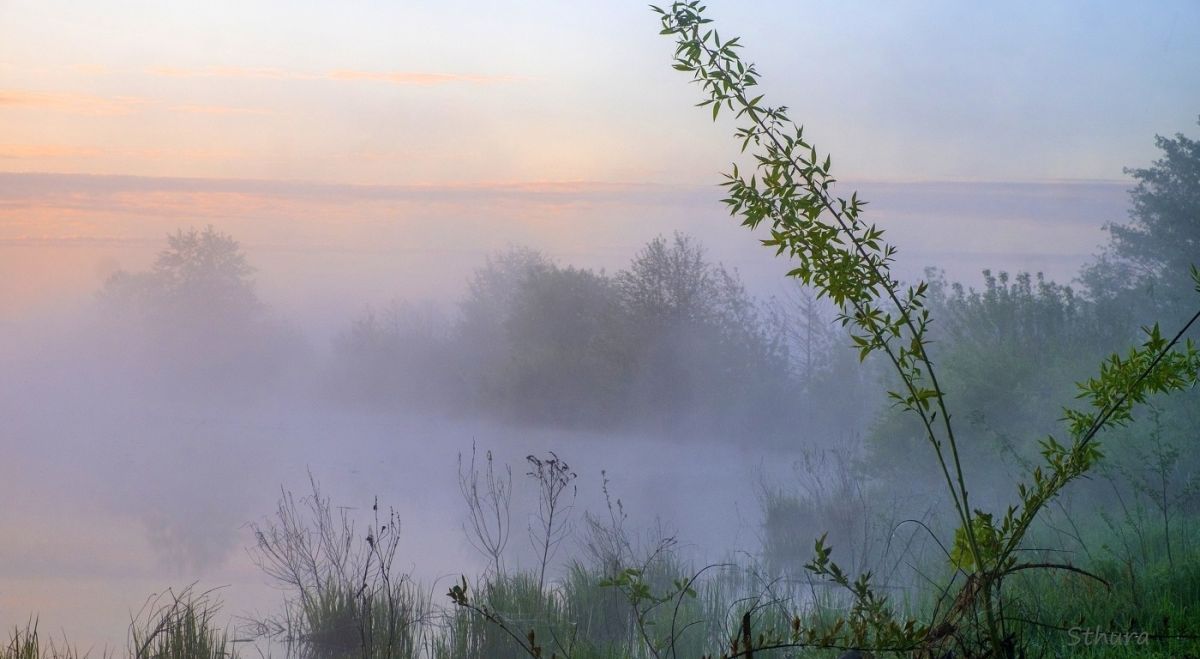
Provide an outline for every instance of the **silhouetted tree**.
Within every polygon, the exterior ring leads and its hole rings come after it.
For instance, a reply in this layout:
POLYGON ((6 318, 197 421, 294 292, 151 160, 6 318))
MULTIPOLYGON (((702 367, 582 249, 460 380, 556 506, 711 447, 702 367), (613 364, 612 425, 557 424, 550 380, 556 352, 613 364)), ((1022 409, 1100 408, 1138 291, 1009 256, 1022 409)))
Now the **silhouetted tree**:
POLYGON ((462 380, 464 397, 471 403, 482 408, 503 409, 503 404, 498 401, 497 392, 503 392, 508 385, 505 373, 509 357, 508 334, 513 305, 522 287, 533 277, 550 269, 553 263, 542 253, 527 248, 514 248, 488 258, 484 265, 476 270, 468 284, 468 291, 460 306, 460 315, 454 333, 453 341, 457 347, 454 368, 462 380))
POLYGON ((283 327, 269 320, 255 290, 251 267, 236 240, 210 226, 204 229, 179 230, 167 236, 167 247, 159 253, 150 270, 143 272, 116 271, 107 281, 99 296, 125 338, 126 355, 139 360, 143 368, 163 376, 159 383, 174 382, 189 389, 201 384, 229 392, 244 393, 249 385, 260 383, 283 364, 285 350, 296 346, 295 338, 283 327))
POLYGON ((1149 167, 1124 170, 1138 182, 1130 192, 1131 206, 1128 223, 1106 225, 1111 236, 1109 246, 1098 261, 1084 269, 1081 277, 1095 298, 1116 301, 1114 312, 1124 310, 1133 331, 1138 328, 1134 320, 1149 314, 1168 317, 1191 301, 1193 284, 1187 276, 1188 269, 1200 258, 1200 142, 1177 133, 1174 138, 1156 136, 1156 145, 1163 155, 1149 167))
POLYGON ((629 405, 639 413, 672 425, 691 419, 713 430, 726 423, 743 428, 748 416, 758 417, 753 427, 762 427, 762 421, 784 417, 757 413, 797 393, 787 368, 786 342, 762 320, 760 309, 733 272, 708 260, 703 248, 695 239, 677 232, 670 240, 657 236, 635 255, 628 269, 616 275, 615 281, 627 313, 636 369, 629 405))
POLYGON ((619 418, 620 407, 631 367, 632 352, 627 340, 626 321, 615 287, 605 275, 571 267, 562 268, 558 266, 532 273, 523 283, 513 300, 506 327, 509 356, 505 368, 509 405, 522 409, 524 417, 558 424, 604 426, 619 418))
POLYGON ((138 312, 165 322, 189 321, 193 322, 202 317, 225 321, 243 321, 260 311, 262 306, 254 290, 253 269, 248 263, 236 240, 210 226, 203 230, 179 230, 167 237, 168 247, 160 252, 150 271, 142 273, 116 272, 106 282, 102 296, 126 310, 138 312))

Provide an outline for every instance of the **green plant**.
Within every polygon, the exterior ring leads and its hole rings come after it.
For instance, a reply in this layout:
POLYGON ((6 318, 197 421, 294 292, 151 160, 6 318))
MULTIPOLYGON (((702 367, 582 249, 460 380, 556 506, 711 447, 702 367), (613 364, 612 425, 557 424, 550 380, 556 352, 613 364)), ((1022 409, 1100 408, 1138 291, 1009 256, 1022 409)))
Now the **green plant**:
POLYGON ((312 659, 342 659, 352 657, 368 659, 412 658, 418 654, 427 613, 426 600, 406 575, 395 573, 393 566, 399 542, 400 522, 394 510, 381 520, 378 501, 372 505, 373 519, 360 537, 345 507, 335 516, 328 497, 323 496, 315 479, 310 475, 311 494, 299 506, 291 492, 283 491, 274 520, 250 525, 257 542, 250 555, 260 568, 285 590, 282 615, 254 621, 258 636, 282 640, 291 651, 312 659))
POLYGON ((1082 273, 1082 279, 1096 296, 1129 308, 1132 313, 1149 311, 1170 318, 1190 307, 1191 291, 1177 275, 1194 263, 1200 240, 1200 225, 1196 221, 1196 207, 1200 192, 1200 142, 1178 133, 1173 137, 1156 136, 1155 143, 1162 154, 1150 167, 1126 169, 1125 173, 1137 181, 1130 193, 1129 223, 1107 225, 1111 240, 1101 258, 1082 273))
POLYGON ((177 593, 173 590, 151 597, 130 623, 130 658, 138 659, 235 659, 238 655, 226 631, 215 627, 214 620, 220 605, 213 591, 196 592, 189 586, 177 593))
POLYGON ((48 643, 43 644, 39 633, 37 620, 33 619, 27 622, 24 627, 14 627, 10 635, 7 645, 0 645, 0 659, 87 659, 87 653, 80 654, 78 650, 64 639, 61 646, 55 644, 52 640, 48 643))
POLYGON ((542 657, 545 645, 550 656, 571 656, 570 649, 573 645, 573 632, 564 621, 560 602, 537 582, 537 575, 532 573, 515 573, 491 578, 472 588, 464 577, 448 591, 448 595, 456 608, 450 619, 447 634, 438 649, 439 659, 467 659, 477 657, 494 657, 498 659, 523 656, 542 657))
MULTIPOLYGON (((885 241, 883 230, 862 220, 863 202, 853 193, 848 199, 832 193, 831 157, 822 157, 787 114, 787 107, 770 107, 750 91, 759 83, 756 67, 740 59, 738 38, 722 41, 698 0, 652 9, 661 16, 662 34, 676 38, 675 69, 691 74, 708 97, 698 105, 710 107, 714 121, 725 108, 741 122, 734 134, 753 159, 753 172, 747 177, 735 164, 725 180, 727 208, 752 230, 767 222, 770 236, 762 244, 798 262, 790 274, 835 303, 862 360, 875 353, 885 356, 901 386, 888 394, 896 406, 918 418, 957 517, 955 565, 966 577, 951 606, 938 609, 929 625, 895 621, 886 598, 875 593, 869 573, 853 581, 829 558, 829 550, 820 540, 810 570, 847 588, 856 600, 840 641, 855 647, 936 649, 952 634, 966 652, 1010 657, 1015 641, 1006 631, 1000 590, 1004 578, 1021 570, 1055 568, 1079 571, 1069 565, 1022 563, 1016 556, 1033 522, 1066 485, 1091 471, 1102 456, 1096 439, 1102 430, 1131 420, 1133 406, 1151 395, 1185 388, 1196 382, 1200 353, 1182 335, 1200 316, 1196 313, 1172 339, 1163 336, 1157 325, 1146 329, 1146 341, 1123 355, 1113 355, 1102 364, 1099 375, 1079 385, 1086 408, 1065 411, 1070 439, 1065 444, 1050 436, 1040 442, 1044 464, 1034 467, 1017 489, 1020 502, 998 517, 972 506, 956 429, 929 350, 928 284, 902 285, 890 272, 897 249, 885 241)), ((1193 268, 1193 277, 1200 289, 1200 274, 1193 268)))

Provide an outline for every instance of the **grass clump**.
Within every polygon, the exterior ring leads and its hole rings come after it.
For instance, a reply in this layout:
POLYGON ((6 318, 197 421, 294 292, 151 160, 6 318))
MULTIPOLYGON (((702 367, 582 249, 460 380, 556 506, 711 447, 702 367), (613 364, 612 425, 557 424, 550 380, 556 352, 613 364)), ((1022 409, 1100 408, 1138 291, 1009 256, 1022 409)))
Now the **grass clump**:
POLYGON ((221 605, 211 591, 197 593, 189 586, 177 593, 173 589, 149 599, 139 614, 131 621, 129 656, 133 659, 237 659, 238 655, 226 630, 216 626, 215 619, 221 605))
POLYGON ((64 639, 61 645, 54 644, 53 640, 43 643, 39 632, 37 619, 32 619, 23 626, 15 626, 10 634, 7 644, 0 646, 0 659, 86 659, 87 653, 80 654, 78 650, 64 639))

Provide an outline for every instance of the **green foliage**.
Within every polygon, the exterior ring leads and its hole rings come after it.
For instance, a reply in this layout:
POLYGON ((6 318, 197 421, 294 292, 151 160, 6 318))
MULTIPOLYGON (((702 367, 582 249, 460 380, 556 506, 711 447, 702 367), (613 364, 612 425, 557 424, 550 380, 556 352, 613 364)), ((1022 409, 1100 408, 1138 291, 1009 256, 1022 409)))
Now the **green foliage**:
POLYGON ((172 589, 163 595, 151 598, 130 625, 130 658, 138 659, 234 659, 238 656, 226 632, 215 626, 215 617, 220 605, 211 592, 194 593, 190 586, 176 594, 172 589))
POLYGON ((815 451, 803 450, 795 466, 794 477, 785 479, 781 484, 762 482, 759 497, 762 514, 761 550, 764 570, 773 577, 801 581, 808 575, 804 569, 805 555, 797 549, 811 546, 814 540, 824 532, 828 544, 838 547, 836 558, 841 566, 856 572, 872 569, 886 571, 890 582, 895 583, 894 559, 888 556, 889 537, 895 536, 900 502, 877 493, 875 479, 855 457, 856 448, 848 447, 838 450, 815 451))
POLYGON ((677 38, 675 69, 689 72, 709 97, 702 105, 712 104, 714 119, 723 105, 744 123, 735 131, 744 151, 750 149, 757 166, 748 178, 735 164, 725 183, 730 195, 725 201, 732 214, 741 216, 743 225, 753 230, 768 219, 770 236, 762 244, 799 262, 789 274, 834 302, 842 312, 839 316, 862 360, 875 351, 885 355, 902 381, 902 388, 887 394, 898 406, 919 416, 939 465, 978 566, 983 564, 973 530, 966 490, 953 429, 926 348, 929 314, 925 302, 928 286, 923 282, 903 289, 889 272, 896 250, 883 240, 882 230, 861 220, 863 205, 854 193, 847 199, 831 195, 831 158, 819 156, 816 147, 805 140, 802 128, 789 121, 786 108, 762 105, 763 95, 750 97, 750 89, 757 85, 757 70, 739 58, 737 38, 722 43, 716 31, 708 28, 699 2, 676 2, 669 11, 655 10, 662 15, 663 33, 677 38))
POLYGON ((607 579, 605 571, 576 561, 572 563, 560 587, 566 615, 576 630, 577 656, 600 656, 625 657, 632 654, 631 648, 636 647, 636 634, 634 614, 622 592, 606 585, 607 579))
POLYGON ((336 514, 328 498, 322 494, 316 480, 310 478, 311 494, 298 503, 290 491, 282 493, 273 519, 250 525, 256 541, 250 553, 252 559, 284 592, 283 614, 253 621, 257 636, 283 642, 290 652, 311 659, 345 659, 352 656, 367 659, 415 658, 422 646, 428 602, 406 575, 395 573, 394 564, 399 541, 400 523, 394 510, 381 517, 377 500, 372 506, 373 518, 361 536, 345 508, 340 508, 336 514))
POLYGON ((468 659, 476 657, 495 657, 499 659, 543 656, 543 645, 548 644, 544 657, 554 653, 560 656, 573 640, 574 632, 564 619, 563 607, 560 602, 539 586, 537 574, 532 573, 516 573, 491 577, 474 590, 464 577, 448 591, 448 596, 456 607, 446 629, 446 635, 436 641, 434 655, 440 659, 468 659))
POLYGON ((1159 304, 1159 312, 1185 305, 1190 293, 1179 276, 1194 265, 1196 256, 1200 251, 1200 225, 1197 221, 1197 201, 1200 197, 1200 142, 1177 133, 1173 138, 1156 136, 1156 144, 1162 156, 1149 167, 1126 170, 1138 183, 1131 193, 1130 223, 1108 225, 1111 237, 1106 268, 1120 263, 1128 267, 1117 271, 1132 276, 1121 288, 1132 286, 1149 293, 1159 304))
POLYGON ((508 397, 502 403, 508 410, 523 411, 528 420, 568 425, 582 421, 590 425, 602 423, 619 409, 622 394, 620 383, 627 375, 631 363, 630 346, 622 340, 620 301, 611 281, 605 276, 573 267, 553 267, 523 282, 516 292, 502 330, 507 339, 506 360, 497 375, 506 384, 487 395, 508 397), (573 401, 588 401, 586 412, 581 413, 573 401))
MULTIPOLYGON (((735 165, 726 177, 727 207, 751 230, 767 222, 770 236, 762 244, 798 262, 790 274, 835 303, 861 360, 876 352, 885 356, 902 385, 888 394, 896 406, 919 419, 960 521, 951 562, 971 572, 945 622, 953 627, 982 609, 983 620, 977 642, 993 656, 1012 654, 998 610, 1001 579, 1010 572, 1032 566, 1016 564, 1016 553, 1034 520, 1068 483, 1093 470, 1101 455, 1094 438, 1104 428, 1130 421, 1133 405, 1145 402, 1147 395, 1179 390, 1196 382, 1198 357, 1190 341, 1177 350, 1182 334, 1200 315, 1194 316, 1172 340, 1165 339, 1156 326, 1147 330, 1148 340, 1124 357, 1115 354, 1103 363, 1099 376, 1080 384, 1080 397, 1088 401, 1090 410, 1065 412, 1072 440, 1066 447, 1052 437, 1042 441, 1043 466, 1033 467, 1029 483, 1017 486, 1021 505, 1008 507, 998 528, 989 514, 971 507, 957 438, 947 406, 947 393, 940 383, 927 350, 929 339, 928 283, 903 286, 889 272, 896 250, 883 239, 883 230, 861 220, 863 204, 854 193, 848 199, 832 194, 831 157, 822 157, 788 116, 786 107, 771 107, 750 91, 759 83, 755 66, 740 60, 738 38, 722 41, 698 1, 675 2, 669 10, 652 7, 661 16, 662 34, 676 38, 675 69, 688 73, 705 92, 715 120, 724 106, 741 122, 735 133, 743 151, 750 151, 755 165, 748 177, 735 165)), ((869 574, 852 584, 830 557, 821 539, 810 570, 852 591, 857 599, 850 626, 857 619, 883 639, 899 627, 871 587, 869 574)), ((868 632, 856 633, 855 641, 866 642, 868 632)))
POLYGON ((37 620, 31 620, 23 627, 17 626, 13 628, 6 645, 0 645, 0 659, 86 659, 87 653, 82 654, 73 646, 64 640, 62 645, 57 645, 52 641, 44 644, 39 633, 37 620))
POLYGON ((365 659, 396 659, 417 657, 420 640, 418 626, 421 613, 420 595, 407 583, 394 584, 387 590, 376 588, 365 590, 360 586, 329 581, 310 599, 303 602, 300 610, 305 631, 300 642, 295 645, 302 656, 320 659, 347 659, 358 657, 365 659))
MULTIPOLYGON (((1000 539, 991 514, 977 511, 972 520, 974 534, 984 565, 994 564, 999 559, 1000 545, 1000 539)), ((968 573, 974 572, 981 566, 976 564, 974 555, 971 549, 968 535, 962 527, 955 531, 954 541, 950 553, 950 562, 955 568, 968 573)))
MULTIPOLYGON (((1071 398, 1076 391, 1074 380, 1115 347, 1127 344, 1127 329, 1101 313, 1099 306, 1069 288, 1024 272, 1013 276, 984 270, 984 287, 977 289, 947 283, 938 273, 930 272, 929 310, 939 321, 931 329, 931 337, 938 347, 938 372, 941 385, 951 396, 957 419, 963 461, 968 464, 994 463, 1001 458, 1017 465, 1029 465, 1039 454, 1035 439, 1055 431, 1062 416, 1060 401, 1071 398)), ((885 479, 891 489, 903 492, 912 491, 916 474, 935 478, 937 469, 923 458, 924 429, 916 419, 899 409, 885 411, 871 430, 868 443, 872 473, 885 479)), ((980 501, 1007 498, 1011 489, 1011 469, 999 468, 973 474, 972 490, 980 501)))
MULTIPOLYGON (((1189 533, 1192 537, 1174 539, 1178 550, 1172 563, 1164 550, 1168 541, 1161 531, 1150 531, 1144 539, 1151 554, 1144 558, 1120 546, 1120 536, 1131 530, 1127 527, 1094 526, 1083 530, 1085 540, 1097 553, 1088 568, 1094 577, 1063 571, 1056 574, 1028 571, 1011 575, 1005 585, 1011 591, 1010 615, 1027 641, 1031 656, 1070 649, 1072 656, 1113 657, 1176 657, 1194 655, 1200 647, 1200 619, 1194 614, 1200 598, 1200 558, 1198 554, 1194 526, 1189 533), (1079 634, 1082 630, 1147 633, 1144 642, 1134 642, 1127 645, 1083 647, 1079 634)), ((1051 541, 1049 533, 1039 533, 1037 543, 1051 541)))

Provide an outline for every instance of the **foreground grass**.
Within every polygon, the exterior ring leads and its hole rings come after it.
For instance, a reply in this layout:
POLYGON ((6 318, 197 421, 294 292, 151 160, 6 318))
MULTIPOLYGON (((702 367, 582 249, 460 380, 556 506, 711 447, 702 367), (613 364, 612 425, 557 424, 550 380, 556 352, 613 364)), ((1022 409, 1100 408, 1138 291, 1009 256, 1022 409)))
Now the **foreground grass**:
MULTIPOLYGON (((695 570, 667 554, 646 567, 645 580, 652 593, 667 594, 659 604, 649 600, 634 605, 621 588, 603 585, 611 575, 593 566, 575 562, 560 581, 539 589, 536 574, 524 571, 480 580, 472 586, 479 602, 544 655, 580 659, 651 659, 655 657, 698 657, 729 654, 744 613, 751 612, 756 637, 769 638, 786 633, 795 615, 804 627, 821 627, 845 612, 838 597, 760 579, 750 565, 732 565, 710 570, 711 577, 694 581, 694 593, 683 594, 672 585, 692 578, 695 570)), ((1006 617, 1022 643, 1024 656, 1117 658, 1136 657, 1184 658, 1200 655, 1200 551, 1140 566, 1106 556, 1082 567, 1109 584, 1071 572, 1035 573, 1006 582, 1006 617)), ((378 596, 368 603, 351 592, 336 589, 313 605, 319 625, 281 650, 282 655, 316 659, 418 659, 518 659, 530 654, 497 623, 471 610, 405 600, 403 616, 378 596), (437 614, 413 616, 414 607, 437 614)), ((195 593, 189 588, 151 600, 131 624, 126 655, 134 659, 233 659, 239 656, 226 630, 216 623, 219 603, 211 593, 195 593)), ((33 620, 13 630, 0 650, 0 659, 83 659, 88 656, 64 641, 47 642, 33 620)), ((753 653, 757 657, 837 657, 837 650, 795 648, 753 653)), ((910 600, 923 602, 913 614, 928 613, 936 599, 928 592, 910 600)))

